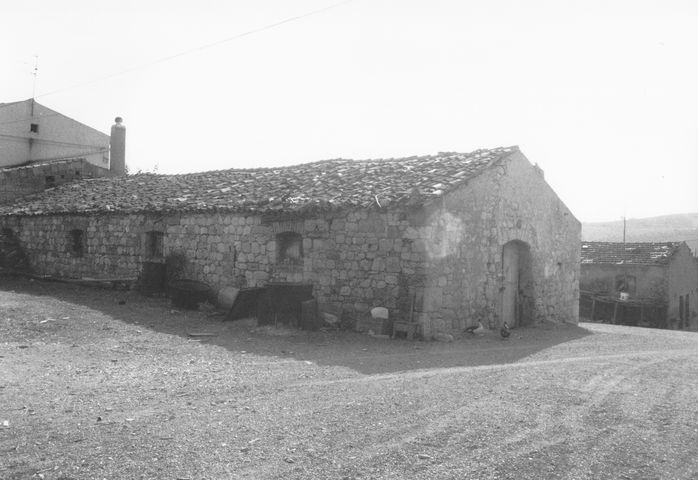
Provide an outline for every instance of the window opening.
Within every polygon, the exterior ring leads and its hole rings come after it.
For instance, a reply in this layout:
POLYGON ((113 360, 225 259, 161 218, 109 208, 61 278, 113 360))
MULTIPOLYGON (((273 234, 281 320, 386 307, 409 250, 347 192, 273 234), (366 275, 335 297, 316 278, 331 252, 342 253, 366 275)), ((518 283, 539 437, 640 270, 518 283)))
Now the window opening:
POLYGON ((615 288, 616 292, 624 292, 635 295, 636 291, 636 280, 635 276, 631 275, 625 275, 621 274, 616 276, 615 288))
POLYGON ((157 231, 150 231, 146 233, 146 257, 150 259, 162 259, 164 256, 164 233, 157 231))
POLYGON ((75 257, 83 257, 85 252, 85 238, 84 231, 79 229, 74 229, 69 232, 69 252, 75 257))
POLYGON ((302 236, 300 234, 293 232, 283 232, 276 235, 277 245, 277 259, 278 263, 289 263, 294 264, 301 263, 303 258, 302 236))

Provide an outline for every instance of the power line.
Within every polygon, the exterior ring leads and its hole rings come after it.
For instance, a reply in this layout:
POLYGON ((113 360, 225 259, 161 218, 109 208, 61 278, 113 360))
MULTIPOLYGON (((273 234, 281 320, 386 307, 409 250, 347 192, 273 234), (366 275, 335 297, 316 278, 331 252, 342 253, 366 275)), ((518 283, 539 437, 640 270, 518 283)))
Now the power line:
POLYGON ((22 140, 22 141, 31 139, 37 143, 57 145, 63 146, 78 147, 86 147, 96 149, 100 149, 105 148, 104 145, 94 145, 77 143, 65 142, 36 137, 31 137, 14 135, 4 134, 0 134, 0 137, 9 139, 14 140, 22 140))
POLYGON ((130 73, 139 70, 143 69, 181 57, 188 55, 245 37, 271 29, 295 21, 339 7, 353 1, 354 0, 344 0, 325 7, 294 16, 260 27, 211 43, 203 45, 171 55, 164 57, 136 66, 90 80, 78 83, 68 87, 51 91, 37 95, 33 98, 38 98, 59 93, 76 88, 130 73))
POLYGON ((37 116, 28 117, 10 121, 0 122, 0 125, 5 125, 9 124, 26 122, 34 120, 40 120, 49 117, 53 116, 62 115, 59 113, 48 113, 50 114, 45 114, 37 116))

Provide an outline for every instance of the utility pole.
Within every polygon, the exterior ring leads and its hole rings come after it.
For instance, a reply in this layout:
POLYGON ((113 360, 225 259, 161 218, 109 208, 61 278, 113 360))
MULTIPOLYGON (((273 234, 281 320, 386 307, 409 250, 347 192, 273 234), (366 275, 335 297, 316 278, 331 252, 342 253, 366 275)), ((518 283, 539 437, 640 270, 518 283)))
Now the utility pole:
POLYGON ((623 220, 623 278, 624 288, 626 291, 629 290, 627 280, 627 263, 626 240, 626 216, 624 213, 623 220))

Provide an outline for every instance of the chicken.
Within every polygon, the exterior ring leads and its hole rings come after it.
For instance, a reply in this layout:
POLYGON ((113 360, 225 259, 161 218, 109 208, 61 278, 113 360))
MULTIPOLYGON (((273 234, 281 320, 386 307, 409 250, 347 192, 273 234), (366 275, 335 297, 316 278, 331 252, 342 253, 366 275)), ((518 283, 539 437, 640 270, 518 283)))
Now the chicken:
POLYGON ((469 333, 473 335, 482 335, 485 331, 485 329, 481 321, 478 321, 477 325, 473 325, 468 327, 464 330, 464 332, 469 333))
POLYGON ((503 339, 507 339, 510 335, 511 333, 508 325, 505 321, 503 324, 503 325, 500 330, 500 335, 501 335, 503 339))

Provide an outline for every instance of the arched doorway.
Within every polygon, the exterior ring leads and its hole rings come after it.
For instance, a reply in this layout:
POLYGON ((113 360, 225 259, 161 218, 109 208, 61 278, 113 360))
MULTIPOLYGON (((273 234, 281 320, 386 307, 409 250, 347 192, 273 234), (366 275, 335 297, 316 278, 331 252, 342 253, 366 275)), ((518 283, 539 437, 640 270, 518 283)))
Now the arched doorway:
POLYGON ((530 247, 527 243, 519 240, 514 240, 504 244, 502 252, 502 313, 502 321, 513 327, 527 324, 531 322, 532 283, 530 247))

